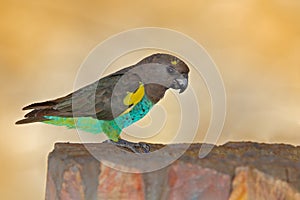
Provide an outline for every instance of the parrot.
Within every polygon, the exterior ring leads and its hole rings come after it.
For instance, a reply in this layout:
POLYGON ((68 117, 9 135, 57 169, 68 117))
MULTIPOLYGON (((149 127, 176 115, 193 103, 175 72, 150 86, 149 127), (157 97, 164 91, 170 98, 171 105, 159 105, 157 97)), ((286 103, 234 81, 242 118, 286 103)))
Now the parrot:
POLYGON ((162 53, 155 53, 142 59, 137 63, 119 70, 104 77, 65 96, 51 100, 31 104, 23 108, 23 110, 31 110, 23 118, 15 123, 18 124, 24 124, 38 122, 59 126, 63 126, 72 129, 77 129, 94 134, 103 133, 109 138, 105 142, 111 143, 119 147, 126 148, 135 153, 141 152, 146 153, 150 152, 150 146, 142 142, 136 143, 125 140, 120 137, 122 130, 143 118, 164 96, 168 89, 179 90, 179 94, 185 91, 188 85, 188 80, 189 68, 187 64, 177 57, 170 54, 162 53))

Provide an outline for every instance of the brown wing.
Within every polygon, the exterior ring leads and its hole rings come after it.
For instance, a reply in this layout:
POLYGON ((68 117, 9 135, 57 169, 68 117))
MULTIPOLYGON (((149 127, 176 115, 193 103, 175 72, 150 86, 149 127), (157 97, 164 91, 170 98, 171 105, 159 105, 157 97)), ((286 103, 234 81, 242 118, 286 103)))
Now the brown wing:
POLYGON ((54 100, 32 104, 23 108, 25 110, 34 109, 24 116, 26 118, 15 123, 18 124, 29 123, 47 120, 43 116, 78 117, 88 117, 86 116, 97 118, 101 120, 111 120, 126 110, 128 106, 123 104, 123 100, 127 93, 128 92, 134 92, 139 86, 140 78, 135 74, 126 72, 130 70, 133 66, 126 68, 107 76, 68 95, 54 100))

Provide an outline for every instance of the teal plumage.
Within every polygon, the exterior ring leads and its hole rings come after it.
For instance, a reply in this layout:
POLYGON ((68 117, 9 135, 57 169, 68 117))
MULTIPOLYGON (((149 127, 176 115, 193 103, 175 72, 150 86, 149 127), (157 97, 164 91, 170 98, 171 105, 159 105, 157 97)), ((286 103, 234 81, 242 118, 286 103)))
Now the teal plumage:
POLYGON ((60 126, 65 126, 69 128, 77 128, 84 131, 91 133, 96 134, 103 132, 107 135, 110 135, 110 140, 117 141, 122 130, 127 127, 141 119, 150 111, 154 104, 148 99, 146 95, 145 95, 142 100, 127 113, 121 115, 112 120, 100 120, 90 117, 86 117, 70 118, 54 116, 43 116, 49 120, 43 121, 43 123, 55 125, 60 126))
POLYGON ((22 124, 36 122, 41 122, 58 126, 64 126, 68 128, 76 128, 94 134, 105 133, 111 141, 118 145, 129 147, 129 142, 120 139, 121 130, 142 119, 158 101, 164 97, 166 91, 170 88, 183 92, 187 88, 189 68, 183 61, 176 57, 168 54, 154 54, 143 59, 136 64, 120 70, 105 77, 70 94, 63 97, 48 101, 32 104, 23 108, 23 110, 33 110, 26 114, 24 119, 17 121, 16 124, 22 124))

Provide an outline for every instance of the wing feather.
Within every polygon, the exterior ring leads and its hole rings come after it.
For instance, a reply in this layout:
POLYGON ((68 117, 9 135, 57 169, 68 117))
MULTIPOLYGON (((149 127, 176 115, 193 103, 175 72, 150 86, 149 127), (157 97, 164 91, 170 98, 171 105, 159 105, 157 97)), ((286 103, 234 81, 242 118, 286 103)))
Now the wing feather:
POLYGON ((134 65, 116 72, 103 78, 76 91, 63 97, 54 100, 37 103, 32 104, 23 108, 23 110, 27 110, 34 109, 25 115, 25 119, 18 121, 17 124, 34 122, 48 120, 43 116, 77 117, 93 117, 102 120, 110 120, 126 111, 130 105, 125 105, 123 101, 128 93, 136 91, 139 87, 141 81, 139 76, 133 73, 128 72, 134 65))

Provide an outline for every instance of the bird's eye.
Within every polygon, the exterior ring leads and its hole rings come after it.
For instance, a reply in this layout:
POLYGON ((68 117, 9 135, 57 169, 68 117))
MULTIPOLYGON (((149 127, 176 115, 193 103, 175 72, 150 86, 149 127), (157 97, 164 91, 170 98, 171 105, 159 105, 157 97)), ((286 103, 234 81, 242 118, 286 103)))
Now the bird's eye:
POLYGON ((168 67, 167 70, 169 73, 174 73, 175 71, 176 70, 172 67, 168 67))

